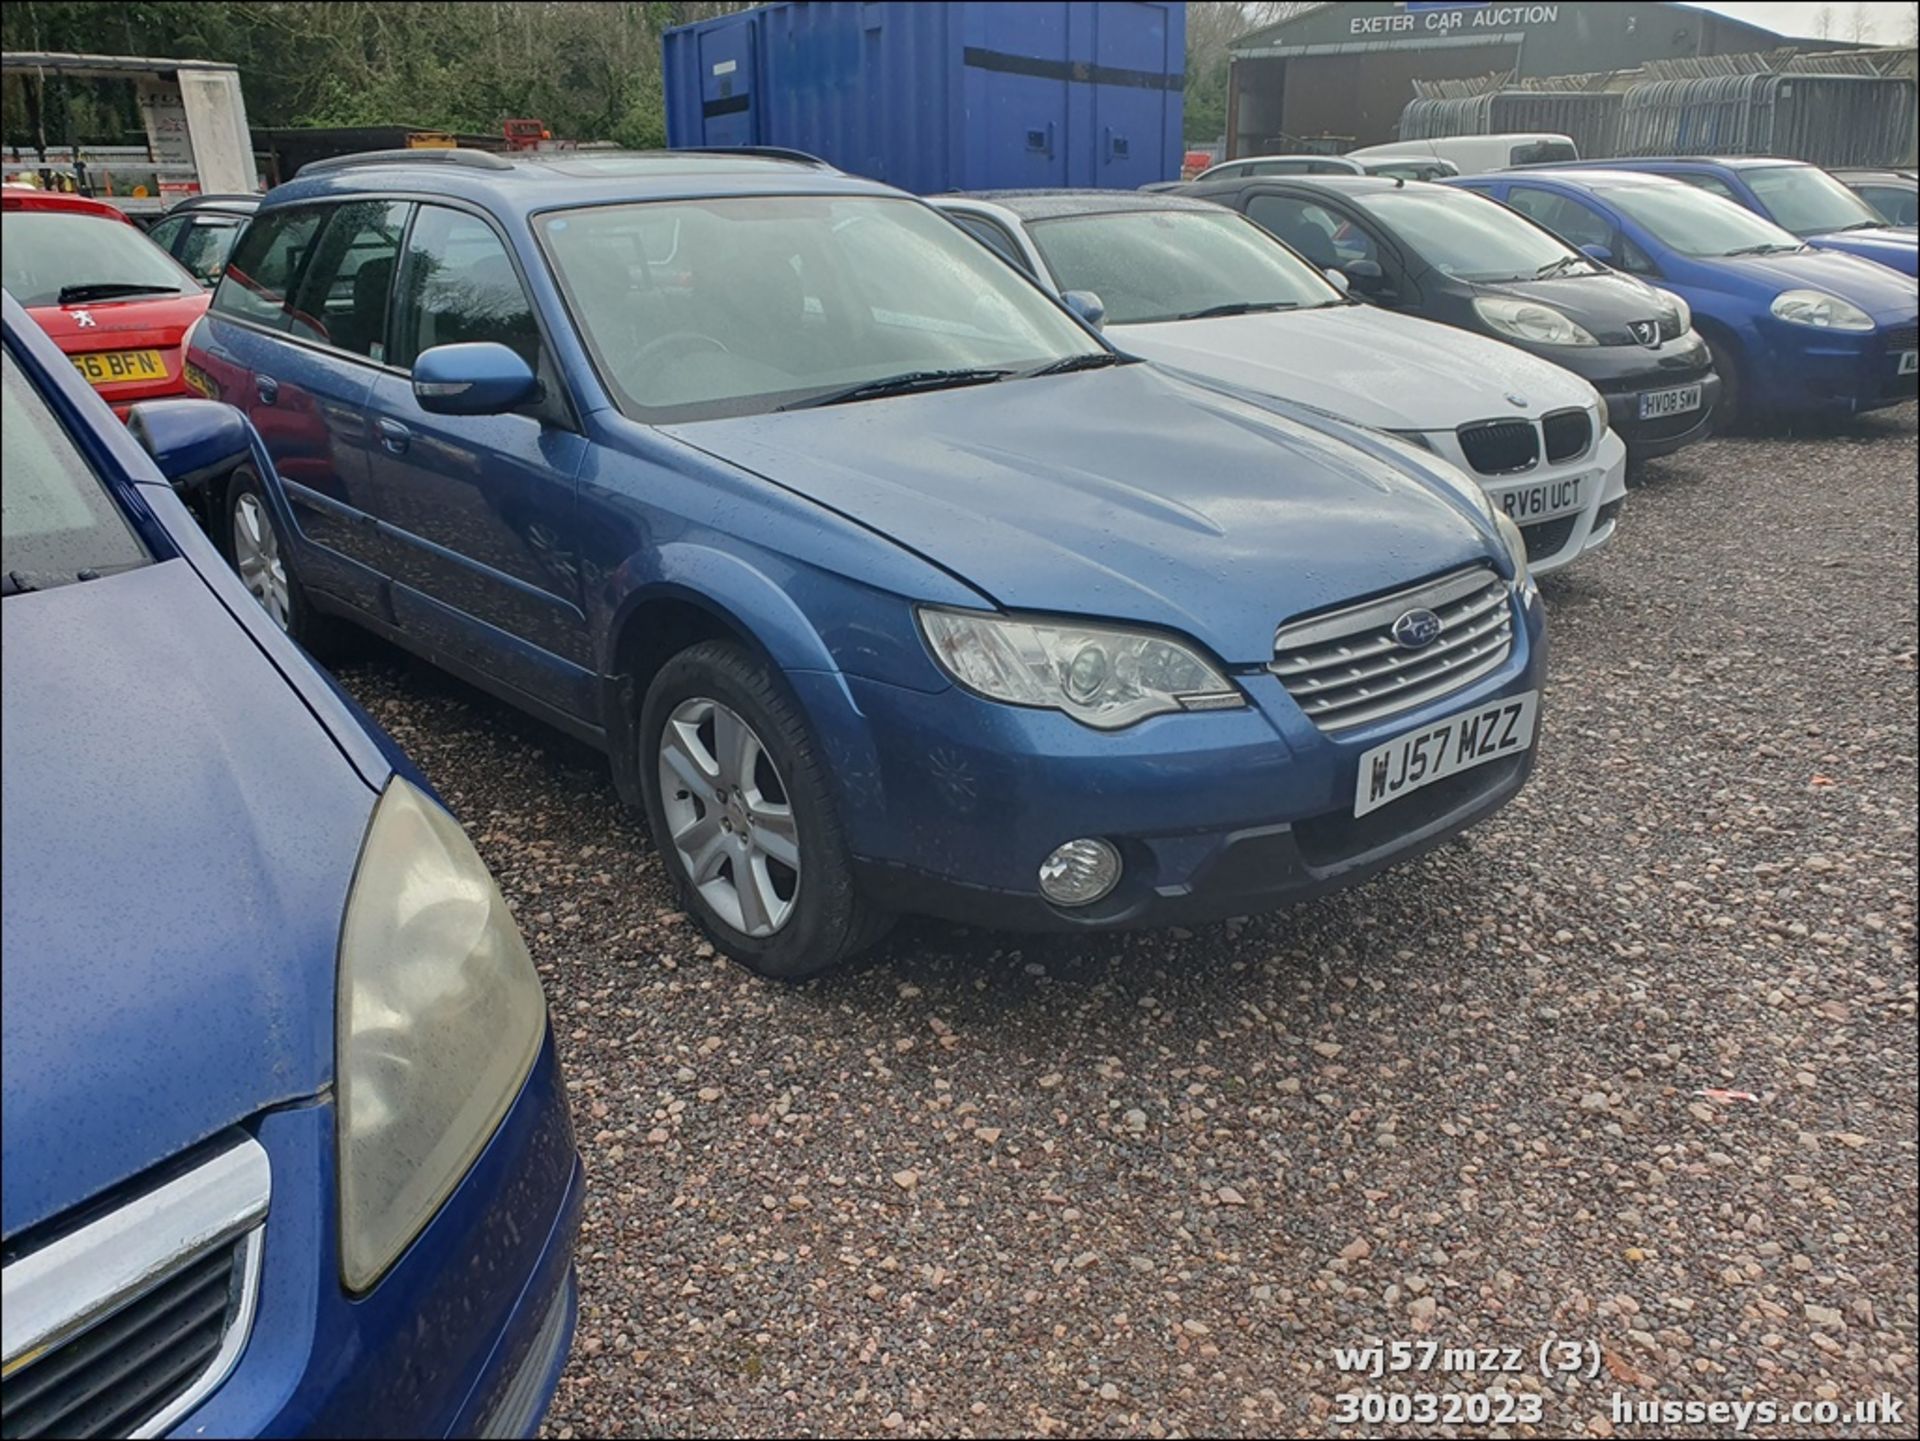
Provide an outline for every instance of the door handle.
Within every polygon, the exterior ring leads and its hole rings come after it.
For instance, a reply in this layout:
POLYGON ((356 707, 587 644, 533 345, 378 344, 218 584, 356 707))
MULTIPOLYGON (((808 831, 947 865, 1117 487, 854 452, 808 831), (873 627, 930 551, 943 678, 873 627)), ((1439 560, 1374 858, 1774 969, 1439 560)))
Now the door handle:
POLYGON ((256 391, 261 404, 271 405, 276 401, 279 388, 277 380, 270 376, 259 373, 256 377, 256 391))
POLYGON ((408 448, 412 432, 404 425, 391 419, 380 419, 375 423, 381 446, 390 453, 396 455, 403 454, 408 448))

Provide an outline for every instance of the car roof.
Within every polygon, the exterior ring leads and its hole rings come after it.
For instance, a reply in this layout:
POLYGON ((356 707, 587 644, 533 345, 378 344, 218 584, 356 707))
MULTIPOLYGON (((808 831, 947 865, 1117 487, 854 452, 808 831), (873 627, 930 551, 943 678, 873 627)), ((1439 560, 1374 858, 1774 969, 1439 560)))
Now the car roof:
POLYGON ((1228 193, 1251 186, 1285 186, 1299 188, 1320 188, 1352 194, 1367 194, 1428 185, 1430 182, 1408 181, 1391 176, 1342 173, 1294 174, 1223 178, 1219 180, 1198 180, 1189 184, 1183 193, 1200 196, 1215 193, 1228 193))
POLYGON ((265 209, 330 195, 397 191, 478 201, 499 213, 530 213, 558 208, 620 202, 782 194, 860 194, 898 196, 902 191, 842 173, 820 160, 791 151, 712 150, 564 152, 508 155, 468 149, 373 151, 309 164, 292 180, 271 190, 261 203, 265 209))
POLYGON ((1699 193, 1697 188, 1668 175, 1596 165, 1590 168, 1563 166, 1527 167, 1477 176, 1455 177, 1448 182, 1463 188, 1473 182, 1548 180, 1599 189, 1612 189, 1626 187, 1680 188, 1699 193))
POLYGON ((225 210, 250 213, 257 209, 263 197, 258 194, 216 194, 191 195, 173 205, 166 213, 172 215, 201 210, 225 210))
POLYGON ((1217 212, 1221 207, 1209 201, 1194 199, 1179 193, 1089 189, 1005 189, 959 192, 937 198, 989 201, 1024 220, 1041 220, 1066 216, 1133 212, 1180 210, 1217 212))
POLYGON ((1625 157, 1570 162, 1554 168, 1587 168, 1632 167, 1645 164, 1697 165, 1733 169, 1759 168, 1785 166, 1805 166, 1810 163, 1785 157, 1747 156, 1728 157, 1724 156, 1682 155, 1666 156, 1625 157))
POLYGON ((9 210, 42 210, 84 214, 127 221, 126 213, 105 201, 75 193, 44 190, 34 186, 7 184, 0 187, 0 205, 9 210))

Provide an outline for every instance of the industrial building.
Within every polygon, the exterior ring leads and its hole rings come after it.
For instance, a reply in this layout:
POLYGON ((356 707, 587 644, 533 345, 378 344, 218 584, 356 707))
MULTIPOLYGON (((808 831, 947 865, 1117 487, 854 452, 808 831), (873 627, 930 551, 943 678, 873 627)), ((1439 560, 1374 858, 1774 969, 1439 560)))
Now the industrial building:
POLYGON ((1244 36, 1233 46, 1226 153, 1230 157, 1301 150, 1336 151, 1397 139, 1402 113, 1414 95, 1413 82, 1505 74, 1515 79, 1630 70, 1651 62, 1768 51, 1789 44, 1801 51, 1841 48, 1821 41, 1789 40, 1772 31, 1681 3, 1423 3, 1419 0, 1328 3, 1244 36))

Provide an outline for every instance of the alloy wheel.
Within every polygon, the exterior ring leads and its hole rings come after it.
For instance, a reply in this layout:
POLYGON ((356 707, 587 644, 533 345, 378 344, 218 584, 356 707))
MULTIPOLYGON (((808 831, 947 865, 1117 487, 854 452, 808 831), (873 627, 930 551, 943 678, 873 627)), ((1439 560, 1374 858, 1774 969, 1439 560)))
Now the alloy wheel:
POLYGON ((660 797, 672 844, 690 882, 725 924, 751 937, 768 937, 782 928, 793 912, 802 870, 798 836, 786 785, 760 737, 740 715, 717 700, 696 696, 677 705, 660 734, 658 761, 660 797))
POLYGON ((288 630, 290 622, 290 588, 275 529, 259 497, 251 491, 242 491, 236 499, 233 509, 233 550, 236 569, 246 587, 281 630, 288 630))

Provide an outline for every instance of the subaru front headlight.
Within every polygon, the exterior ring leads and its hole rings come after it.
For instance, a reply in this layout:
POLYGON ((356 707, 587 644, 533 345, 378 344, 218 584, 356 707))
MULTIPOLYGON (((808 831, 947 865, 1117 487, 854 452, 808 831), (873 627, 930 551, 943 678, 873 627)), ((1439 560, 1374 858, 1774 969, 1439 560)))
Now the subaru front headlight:
POLYGON ((1864 332, 1873 330, 1873 321, 1867 313, 1840 297, 1812 289, 1794 289, 1779 293, 1770 304, 1771 313, 1777 318, 1792 324, 1850 332, 1864 332))
POLYGON ((920 625, 939 664, 961 685, 987 698, 1017 705, 1056 709, 1093 728, 1118 729, 1154 715, 1177 711, 1227 708, 1244 704, 1244 696, 1218 669, 1189 645, 1158 633, 1059 619, 928 608, 918 610, 920 625))
POLYGON ((1507 338, 1533 344, 1575 346, 1593 346, 1598 343, 1592 334, 1559 310, 1540 303, 1500 297, 1482 297, 1473 302, 1475 312, 1490 329, 1507 338))
POLYGON ((534 1064, 545 1031, 546 1007, 540 983, 520 932, 488 870, 461 827, 439 804, 397 776, 375 807, 349 898, 340 949, 337 1027, 338 1152, 343 1280, 350 1291, 365 1291, 384 1274, 458 1185, 499 1125, 534 1064))

